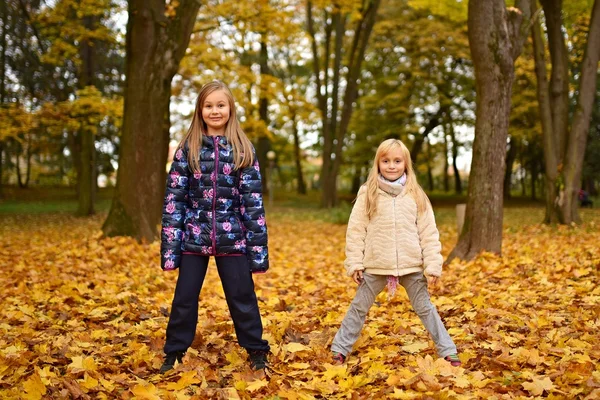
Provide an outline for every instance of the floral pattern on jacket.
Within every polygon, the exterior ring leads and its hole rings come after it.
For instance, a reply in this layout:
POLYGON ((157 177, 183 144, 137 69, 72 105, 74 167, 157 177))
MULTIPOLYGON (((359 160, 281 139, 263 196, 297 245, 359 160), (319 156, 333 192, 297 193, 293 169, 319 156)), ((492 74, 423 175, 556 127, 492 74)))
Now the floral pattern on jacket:
POLYGON ((208 256, 247 255, 252 272, 264 272, 269 268, 267 227, 262 197, 262 185, 259 165, 254 153, 254 164, 241 170, 236 170, 233 160, 233 149, 224 136, 211 137, 204 135, 199 160, 201 172, 192 173, 188 167, 188 144, 176 151, 168 176, 162 218, 161 249, 161 266, 165 271, 179 268, 182 253, 189 252, 208 256))

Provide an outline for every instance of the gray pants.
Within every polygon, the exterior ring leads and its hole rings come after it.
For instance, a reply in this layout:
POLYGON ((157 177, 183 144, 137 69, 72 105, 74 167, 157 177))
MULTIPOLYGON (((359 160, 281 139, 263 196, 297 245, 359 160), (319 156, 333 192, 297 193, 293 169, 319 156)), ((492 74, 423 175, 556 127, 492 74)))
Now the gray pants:
MULTIPOLYGON (((375 275, 364 273, 363 280, 358 287, 357 292, 332 343, 331 350, 347 356, 351 351, 354 344, 359 338, 367 314, 374 302, 376 297, 387 284, 387 275, 375 275)), ((442 357, 457 353, 456 347, 449 335, 435 307, 431 302, 427 288, 427 280, 421 271, 399 277, 399 282, 406 290, 412 306, 435 343, 438 355, 442 357)))

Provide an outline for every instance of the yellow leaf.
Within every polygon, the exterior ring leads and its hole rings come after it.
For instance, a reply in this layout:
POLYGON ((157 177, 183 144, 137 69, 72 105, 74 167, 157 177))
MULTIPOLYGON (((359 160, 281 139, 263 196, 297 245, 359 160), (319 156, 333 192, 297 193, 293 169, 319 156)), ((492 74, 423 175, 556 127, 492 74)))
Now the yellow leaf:
POLYGON ((402 350, 409 353, 418 353, 425 349, 429 348, 429 344, 425 342, 416 342, 409 345, 405 345, 401 347, 402 350))
POLYGON ((486 303, 486 299, 483 295, 479 295, 472 300, 472 305, 473 303, 476 307, 477 308, 482 308, 485 303, 486 303))
POLYGON ((83 387, 89 390, 97 386, 99 382, 95 379, 91 377, 86 373, 83 380, 78 380, 78 383, 83 387))
POLYGON ((300 343, 294 342, 287 344, 283 346, 286 351, 293 353, 297 352, 302 351, 310 350, 310 348, 300 343))
POLYGON ((41 399, 43 395, 45 395, 47 390, 38 373, 36 371, 30 378, 23 383, 23 388, 26 394, 22 395, 22 399, 32 400, 36 400, 41 399))
POLYGON ((69 364, 67 368, 69 369, 78 370, 83 370, 83 358, 80 356, 74 356, 76 357, 72 357, 72 361, 71 364, 69 364))
POLYGON ((97 371, 97 366, 93 357, 89 356, 84 359, 82 365, 83 363, 83 369, 87 371, 97 371))
POLYGON ((242 380, 238 380, 234 382, 234 388, 239 391, 245 391, 248 385, 246 381, 242 380))
POLYGON ((161 400, 161 398, 158 394, 157 388, 152 384, 150 383, 146 385, 138 384, 131 390, 134 395, 141 399, 150 400, 161 400))
POLYGON ((335 377, 342 377, 346 375, 346 365, 337 365, 325 364, 326 370, 324 374, 323 375, 323 380, 330 380, 334 378, 335 377))
POLYGON ((454 380, 454 385, 460 388, 467 388, 472 385, 471 384, 469 380, 466 377, 462 376, 458 376, 460 377, 452 378, 453 382, 454 380))
POLYGON ((533 379, 533 382, 526 382, 521 385, 531 394, 535 396, 541 396, 544 391, 548 392, 555 387, 549 377, 545 377, 544 379, 533 379))
POLYGON ((296 369, 306 369, 310 367, 310 364, 308 363, 293 363, 289 364, 290 367, 296 369))
POLYGON ((249 384, 246 389, 251 392, 253 392, 267 386, 268 384, 268 382, 264 379, 260 379, 262 380, 256 380, 249 384))
POLYGON ((195 383, 199 383, 200 381, 196 376, 196 371, 183 372, 180 378, 177 382, 171 382, 167 384, 167 390, 173 390, 177 391, 182 390, 195 383))
POLYGON ((229 388, 224 388, 223 390, 223 394, 227 400, 238 400, 241 398, 240 397, 236 389, 231 387, 229 388))

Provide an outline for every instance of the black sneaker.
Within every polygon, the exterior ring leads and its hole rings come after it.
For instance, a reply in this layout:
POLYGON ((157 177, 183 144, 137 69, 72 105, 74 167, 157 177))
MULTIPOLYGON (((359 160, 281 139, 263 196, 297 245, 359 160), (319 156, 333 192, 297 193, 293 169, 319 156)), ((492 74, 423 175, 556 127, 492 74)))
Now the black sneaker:
POLYGON ((267 352, 259 350, 248 350, 250 363, 252 369, 256 371, 265 369, 267 365, 267 352))
POLYGON ((161 365, 160 372, 161 374, 166 372, 174 368, 175 362, 182 363, 182 359, 185 354, 185 352, 172 352, 167 354, 164 361, 162 367, 161 365))

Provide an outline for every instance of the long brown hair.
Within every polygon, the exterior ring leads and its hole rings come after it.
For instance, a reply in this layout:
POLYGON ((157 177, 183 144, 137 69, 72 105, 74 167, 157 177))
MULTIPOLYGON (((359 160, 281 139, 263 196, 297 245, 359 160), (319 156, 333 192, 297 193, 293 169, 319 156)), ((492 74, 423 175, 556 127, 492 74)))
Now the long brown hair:
POLYGON ((197 98, 195 110, 191 124, 186 134, 177 147, 182 149, 187 141, 189 149, 188 161, 190 168, 193 172, 200 172, 199 160, 202 143, 202 136, 208 134, 208 129, 206 123, 202 118, 202 108, 207 97, 211 94, 219 90, 224 92, 228 100, 230 111, 230 116, 225 128, 225 136, 233 148, 233 156, 236 169, 243 168, 253 164, 253 147, 250 141, 242 129, 237 118, 235 102, 232 94, 227 85, 219 81, 215 80, 204 85, 201 89, 197 98))
POLYGON ((380 144, 377 150, 370 173, 365 184, 367 188, 366 207, 367 214, 371 219, 375 214, 377 210, 378 182, 380 173, 379 168, 379 162, 382 157, 395 148, 400 148, 405 164, 406 181, 404 188, 408 195, 411 195, 417 204, 418 214, 423 212, 431 205, 425 193, 417 181, 413 167, 410 152, 403 142, 397 139, 387 139, 380 144))

